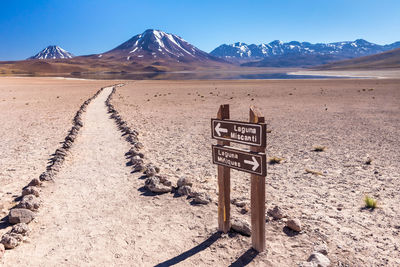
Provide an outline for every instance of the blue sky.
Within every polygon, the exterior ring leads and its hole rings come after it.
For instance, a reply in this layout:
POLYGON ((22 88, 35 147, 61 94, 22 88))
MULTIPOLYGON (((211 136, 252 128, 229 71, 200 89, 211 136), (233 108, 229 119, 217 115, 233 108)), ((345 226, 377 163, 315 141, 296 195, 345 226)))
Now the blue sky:
POLYGON ((39 0, 23 1, 9 1, 1 0, 0 11, 0 60, 14 60, 25 59, 51 44, 56 44, 77 55, 100 53, 111 49, 135 35, 149 28, 154 28, 176 34, 208 53, 220 44, 237 42, 256 43, 268 42, 278 39, 284 41, 332 42, 362 38, 375 43, 384 44, 400 41, 400 0, 324 0, 250 1, 222 0, 150 1, 91 0, 47 1, 39 0))

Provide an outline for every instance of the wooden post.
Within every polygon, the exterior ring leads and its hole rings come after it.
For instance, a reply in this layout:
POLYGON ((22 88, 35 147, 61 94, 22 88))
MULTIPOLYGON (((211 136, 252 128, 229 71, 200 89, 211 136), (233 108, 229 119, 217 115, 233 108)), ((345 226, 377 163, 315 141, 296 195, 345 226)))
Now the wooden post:
MULTIPOLYGON (((259 176, 251 173, 251 225, 252 247, 259 252, 265 251, 265 185, 265 177, 259 176)), ((264 117, 256 110, 254 106, 250 106, 250 122, 257 123, 265 123, 264 117)), ((253 152, 260 152, 265 153, 266 147, 261 147, 251 146, 250 149, 253 152)))
MULTIPOLYGON (((230 230, 230 168, 222 166, 218 166, 218 188, 219 192, 218 201, 218 227, 219 231, 226 233, 230 230)), ((217 114, 218 119, 230 119, 229 110, 229 104, 224 104, 226 105, 221 105, 217 114)), ((218 141, 218 145, 230 145, 230 141, 218 141)))

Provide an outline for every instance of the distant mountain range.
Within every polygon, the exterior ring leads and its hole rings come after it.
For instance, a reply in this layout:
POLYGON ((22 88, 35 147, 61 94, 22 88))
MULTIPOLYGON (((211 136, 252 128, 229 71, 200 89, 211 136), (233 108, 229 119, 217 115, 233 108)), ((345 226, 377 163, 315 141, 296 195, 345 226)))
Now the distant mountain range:
POLYGON ((49 46, 44 49, 37 54, 27 59, 69 59, 74 57, 72 54, 58 46, 54 45, 50 45, 52 46, 49 46))
MULTIPOLYGON (((199 49, 178 36, 158 30, 150 29, 133 37, 115 48, 103 53, 75 57, 67 51, 57 46, 50 46, 27 60, 17 61, 8 61, 0 62, 0 74, 44 75, 83 76, 98 77, 102 75, 118 75, 122 77, 128 73, 148 73, 152 74, 173 71, 210 70, 223 69, 221 70, 238 69, 238 63, 247 67, 313 67, 325 64, 323 68, 337 68, 344 66, 341 60, 354 59, 354 64, 362 64, 354 58, 383 52, 400 47, 400 42, 387 45, 378 45, 360 39, 352 42, 340 42, 325 44, 313 44, 305 42, 294 42, 284 43, 280 41, 274 41, 268 44, 250 45, 239 43, 228 45, 222 45, 215 49, 209 54, 199 49)), ((390 53, 383 56, 376 55, 381 62, 373 66, 385 68, 381 61, 391 62, 389 67, 400 67, 400 63, 390 59, 390 53)), ((370 62, 375 62, 373 58, 362 63, 364 67, 370 62)))
POLYGON ((156 73, 171 71, 180 71, 215 68, 228 68, 232 66, 229 62, 209 54, 192 45, 180 37, 176 35, 157 30, 149 29, 140 34, 133 36, 132 38, 111 50, 104 53, 80 56, 75 57, 70 53, 57 46, 49 46, 39 53, 27 60, 17 61, 8 61, 0 62, 0 73, 4 74, 45 75, 50 75, 79 76, 83 75, 97 78, 100 75, 124 75, 135 72, 156 73))
POLYGON ((209 54, 233 62, 238 62, 243 63, 243 66, 264 67, 302 67, 319 65, 334 61, 381 53, 393 49, 400 48, 400 42, 396 42, 388 45, 379 45, 360 39, 353 41, 349 41, 330 43, 325 44, 321 43, 314 44, 307 42, 300 42, 294 41, 286 43, 279 41, 275 41, 268 43, 256 45, 252 44, 248 45, 244 43, 238 42, 230 45, 224 44, 219 46, 209 54))

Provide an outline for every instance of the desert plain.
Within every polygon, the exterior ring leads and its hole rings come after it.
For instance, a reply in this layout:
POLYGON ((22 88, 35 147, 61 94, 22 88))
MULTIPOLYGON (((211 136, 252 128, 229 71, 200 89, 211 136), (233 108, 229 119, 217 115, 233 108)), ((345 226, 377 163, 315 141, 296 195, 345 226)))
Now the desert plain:
MULTIPOLYGON (((50 78, 0 78, 1 133, 0 150, 0 204, 1 212, 0 235, 11 229, 6 217, 26 184, 45 170, 47 161, 65 136, 80 105, 102 87, 106 87, 89 105, 83 116, 83 126, 60 171, 51 182, 44 183, 40 188, 41 207, 30 226, 30 236, 15 249, 7 250, 0 262, 5 266, 97 266, 104 265, 127 266, 229 266, 297 266, 305 264, 309 255, 318 247, 324 247, 332 266, 400 266, 400 152, 400 80, 394 78, 287 80, 240 80, 136 81, 77 80, 50 78), (275 219, 266 214, 266 250, 258 254, 251 250, 251 238, 234 232, 223 234, 217 232, 217 166, 212 164, 211 145, 217 142, 211 139, 210 119, 215 118, 220 104, 230 104, 231 119, 248 121, 249 106, 255 105, 265 117, 267 125, 267 158, 280 157, 282 162, 267 165, 265 204, 267 211, 278 205, 284 218, 275 219), (138 132, 144 158, 160 168, 160 172, 175 186, 179 178, 185 177, 192 180, 194 190, 208 194, 212 201, 205 205, 193 204, 190 198, 174 193, 156 194, 146 191, 142 172, 133 172, 126 155, 130 146, 107 111, 105 102, 112 91, 112 84, 119 84, 110 102, 132 129, 138 132), (297 233, 285 227, 285 222, 292 217, 301 221, 302 229, 297 233), (377 200, 378 206, 374 209, 365 209, 364 198, 367 194, 377 200), (323 147, 322 151, 313 151, 316 146, 323 147)), ((250 176, 232 169, 231 174, 231 201, 245 205, 231 205, 232 218, 250 220, 250 176)))

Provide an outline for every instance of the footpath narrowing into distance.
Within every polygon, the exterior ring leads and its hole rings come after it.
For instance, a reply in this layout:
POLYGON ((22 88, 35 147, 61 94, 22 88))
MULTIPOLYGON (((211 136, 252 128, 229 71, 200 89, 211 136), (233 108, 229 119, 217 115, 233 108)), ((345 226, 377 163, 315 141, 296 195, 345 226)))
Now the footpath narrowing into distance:
POLYGON ((3 259, 5 266, 26 265, 42 266, 77 265, 87 264, 92 265, 139 265, 151 263, 155 264, 179 253, 179 247, 187 247, 187 240, 176 239, 184 232, 187 237, 194 234, 191 230, 183 227, 181 222, 186 221, 189 215, 194 222, 201 219, 194 216, 196 207, 188 205, 184 198, 158 197, 155 193, 173 191, 191 197, 195 203, 209 203, 207 195, 192 192, 190 181, 180 180, 178 187, 172 187, 171 183, 159 173, 159 169, 150 163, 144 164, 143 155, 138 152, 141 146, 137 138, 137 133, 125 124, 110 103, 111 95, 116 90, 113 86, 102 89, 82 106, 74 120, 74 124, 62 147, 57 150, 46 172, 39 178, 32 181, 22 201, 18 206, 28 213, 28 217, 16 215, 12 223, 16 223, 7 235, 15 249, 8 250, 3 259), (145 171, 145 176, 138 172, 132 173, 131 164, 136 171, 145 171), (131 163, 126 164, 127 156, 131 163))

